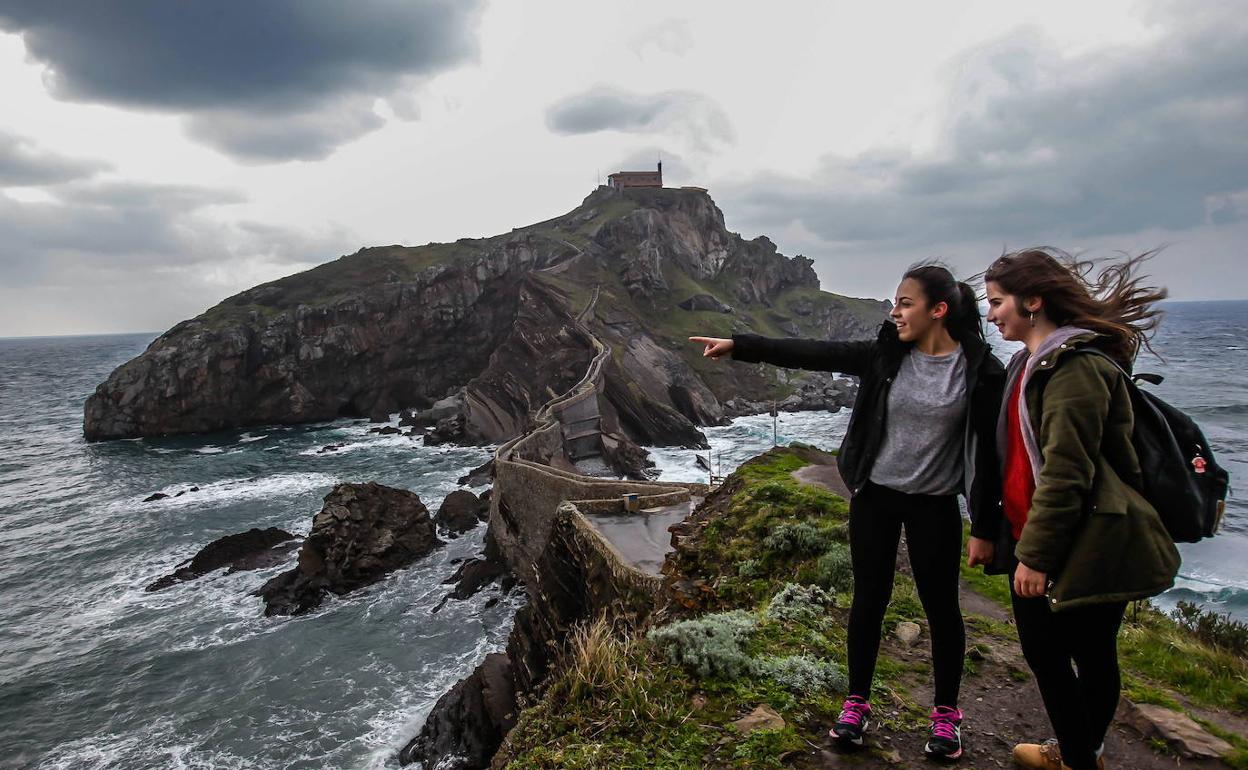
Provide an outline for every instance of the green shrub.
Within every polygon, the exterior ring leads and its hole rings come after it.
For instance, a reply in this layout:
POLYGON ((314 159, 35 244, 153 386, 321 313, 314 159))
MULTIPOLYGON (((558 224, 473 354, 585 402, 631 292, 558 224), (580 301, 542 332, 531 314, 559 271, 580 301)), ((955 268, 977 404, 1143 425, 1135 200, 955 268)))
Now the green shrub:
POLYGON ((757 665, 758 672, 771 678, 779 684, 797 693, 817 693, 844 692, 849 688, 845 672, 840 666, 830 661, 820 660, 808 655, 796 655, 794 656, 772 657, 761 659, 757 665))
POLYGON ((763 544, 765 549, 779 555, 812 556, 824 553, 836 542, 830 530, 820 528, 807 522, 795 523, 786 523, 776 526, 764 539, 763 544))
POLYGON ((817 585, 800 585, 787 582, 782 589, 773 597, 766 611, 766 616, 770 619, 778 621, 793 621, 810 625, 820 624, 826 619, 828 611, 835 607, 835 597, 829 594, 817 585))
POLYGON ((848 546, 840 543, 833 543, 830 548, 816 560, 812 576, 812 582, 826 589, 833 591, 848 591, 853 589, 853 575, 851 555, 848 546))
POLYGON ((743 610, 734 610, 677 622, 653 629, 646 635, 649 641, 664 652, 670 663, 684 666, 703 678, 718 676, 727 679, 738 678, 753 671, 752 661, 745 651, 746 642, 757 627, 757 617, 743 610))
POLYGON ((738 576, 744 578, 751 578, 756 577, 762 574, 762 567, 760 563, 757 559, 748 559, 743 561, 738 565, 737 572, 738 576))
POLYGON ((1179 601, 1175 609, 1171 614, 1177 624, 1202 642, 1239 656, 1248 656, 1248 625, 1230 618, 1229 614, 1221 615, 1205 610, 1191 602, 1179 601))

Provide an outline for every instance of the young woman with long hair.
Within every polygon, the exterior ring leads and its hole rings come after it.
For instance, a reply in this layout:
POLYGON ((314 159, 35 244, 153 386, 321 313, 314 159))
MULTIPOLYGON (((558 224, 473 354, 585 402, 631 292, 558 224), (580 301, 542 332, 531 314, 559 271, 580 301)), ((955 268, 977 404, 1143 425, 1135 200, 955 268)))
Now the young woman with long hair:
POLYGON ((958 698, 965 651, 965 633, 958 595, 962 524, 956 494, 964 493, 972 520, 972 532, 987 540, 995 535, 980 522, 999 522, 1000 483, 995 431, 1005 372, 985 341, 975 292, 941 265, 920 264, 907 271, 898 287, 893 308, 875 340, 852 342, 773 338, 738 333, 729 338, 692 337, 712 359, 730 353, 733 360, 857 375, 860 379, 858 394, 837 461, 843 479, 851 492, 849 534, 855 588, 848 626, 849 695, 830 734, 841 743, 862 745, 871 714, 870 693, 886 608, 892 593, 900 533, 904 526, 913 575, 930 631, 934 674, 934 703, 926 755, 951 760, 963 755, 958 698))
POLYGON ((1023 653, 1035 677, 1057 741, 1015 746, 1015 762, 1032 770, 1090 770, 1104 767, 1101 749, 1121 694, 1116 640, 1128 600, 1155 595, 1172 586, 1180 557, 1156 510, 1137 491, 1141 485, 1140 465, 1131 441, 1133 414, 1126 376, 1160 316, 1153 304, 1166 296, 1165 290, 1144 286, 1136 271, 1148 254, 1114 262, 1094 275, 1095 265, 1052 249, 1030 249, 1001 256, 984 274, 989 304, 988 320, 999 328, 1003 338, 1025 343, 1007 367, 1006 398, 998 426, 999 453, 1003 460, 1003 518, 998 539, 972 538, 968 546, 969 560, 1011 575, 1012 606, 1023 653))

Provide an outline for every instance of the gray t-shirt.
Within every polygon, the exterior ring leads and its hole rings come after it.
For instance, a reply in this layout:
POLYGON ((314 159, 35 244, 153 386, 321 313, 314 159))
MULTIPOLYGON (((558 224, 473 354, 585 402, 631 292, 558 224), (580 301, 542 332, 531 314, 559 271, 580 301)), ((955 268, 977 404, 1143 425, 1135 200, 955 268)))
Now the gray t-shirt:
POLYGON ((966 414, 966 360, 960 344, 955 352, 938 356, 928 355, 914 347, 903 360, 888 396, 884 438, 869 477, 872 482, 901 492, 913 494, 956 494, 962 485, 964 424, 966 414))

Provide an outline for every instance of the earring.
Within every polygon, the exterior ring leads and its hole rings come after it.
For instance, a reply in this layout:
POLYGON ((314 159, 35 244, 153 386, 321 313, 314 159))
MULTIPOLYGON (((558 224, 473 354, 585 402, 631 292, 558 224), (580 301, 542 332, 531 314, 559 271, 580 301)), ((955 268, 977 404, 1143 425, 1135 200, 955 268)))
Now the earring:
POLYGON ((1035 328, 1036 320, 1036 316, 1035 311, 1030 311, 1030 325, 1035 328))

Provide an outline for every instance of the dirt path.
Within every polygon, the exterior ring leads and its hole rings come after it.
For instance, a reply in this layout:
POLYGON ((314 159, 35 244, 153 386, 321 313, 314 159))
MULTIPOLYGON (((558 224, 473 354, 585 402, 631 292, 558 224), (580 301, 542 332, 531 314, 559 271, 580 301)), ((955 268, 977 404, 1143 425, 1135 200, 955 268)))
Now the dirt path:
MULTIPOLYGON (((1017 742, 1039 742, 1053 735, 1035 684, 1020 650, 1008 610, 962 585, 962 607, 967 624, 968 673, 963 678, 960 703, 966 717, 962 732, 967 755, 956 765, 965 768, 1014 768, 1010 753, 1017 742)), ((921 755, 926 730, 898 731, 882 725, 871 728, 866 749, 846 753, 836 748, 826 734, 831 724, 801 724, 798 729, 817 746, 794 764, 803 768, 847 767, 864 768, 931 768, 934 763, 921 755)), ((1215 760, 1182 760, 1155 752, 1134 729, 1122 722, 1122 706, 1106 740, 1106 767, 1134 770, 1172 770, 1176 768, 1222 768, 1226 765, 1215 760)), ((906 691, 898 697, 877 693, 872 701, 878 712, 897 712, 904 699, 925 706, 931 702, 930 656, 925 629, 916 646, 908 648, 890 635, 883 644, 880 654, 922 669, 904 679, 906 691)), ((825 487, 844 496, 845 487, 833 465, 809 465, 793 473, 799 481, 825 487)), ((900 553, 899 564, 907 564, 906 554, 900 553)))

